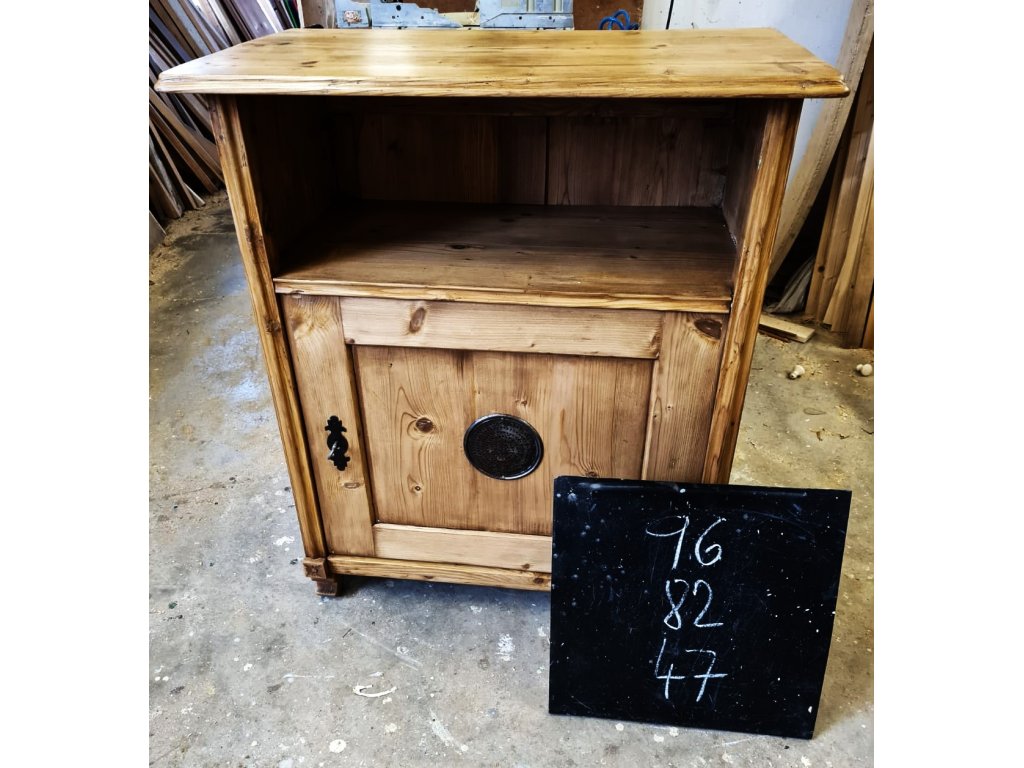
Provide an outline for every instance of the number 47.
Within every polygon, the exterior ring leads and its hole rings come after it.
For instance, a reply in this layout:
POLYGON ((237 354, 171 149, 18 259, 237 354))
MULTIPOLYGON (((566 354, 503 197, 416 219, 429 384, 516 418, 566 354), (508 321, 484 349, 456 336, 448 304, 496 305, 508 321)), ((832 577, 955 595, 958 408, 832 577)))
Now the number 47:
POLYGON ((685 653, 700 653, 709 654, 710 658, 707 668, 703 674, 689 676, 685 675, 673 675, 674 664, 669 664, 666 674, 660 674, 661 662, 667 642, 667 636, 663 641, 655 666, 655 679, 665 680, 664 695, 666 700, 670 700, 670 686, 672 680, 683 680, 689 677, 701 680, 701 685, 696 697, 696 702, 700 702, 704 694, 708 679, 728 677, 727 673, 712 673, 717 656, 716 651, 703 649, 695 650, 686 648, 685 653))

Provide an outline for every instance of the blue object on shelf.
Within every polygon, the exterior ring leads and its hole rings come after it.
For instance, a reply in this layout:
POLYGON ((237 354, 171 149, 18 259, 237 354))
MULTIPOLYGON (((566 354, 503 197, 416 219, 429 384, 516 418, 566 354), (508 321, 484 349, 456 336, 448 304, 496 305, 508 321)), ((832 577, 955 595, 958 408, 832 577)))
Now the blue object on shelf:
POLYGON ((599 29, 603 30, 607 29, 616 30, 637 30, 639 27, 638 23, 632 22, 629 13, 621 8, 610 16, 603 18, 599 24, 599 29))

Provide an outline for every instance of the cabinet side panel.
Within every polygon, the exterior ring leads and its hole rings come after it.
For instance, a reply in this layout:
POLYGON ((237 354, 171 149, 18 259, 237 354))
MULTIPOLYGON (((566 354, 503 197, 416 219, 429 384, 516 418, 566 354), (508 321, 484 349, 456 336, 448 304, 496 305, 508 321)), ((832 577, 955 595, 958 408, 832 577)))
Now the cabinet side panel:
MULTIPOLYGON (((727 483, 729 479, 771 257, 799 119, 801 101, 767 101, 763 132, 759 141, 750 138, 744 145, 757 148, 756 154, 741 159, 748 171, 753 170, 746 193, 736 193, 735 220, 731 225, 738 241, 738 255, 734 296, 729 324, 724 337, 721 366, 704 469, 704 482, 727 483)), ((729 209, 730 192, 727 192, 725 210, 729 209)))
POLYGON ((768 109, 766 105, 759 101, 743 105, 739 109, 730 140, 729 163, 722 205, 722 212, 734 242, 738 245, 742 243, 752 197, 753 186, 757 177, 768 109))
POLYGON ((333 297, 290 295, 282 297, 282 305, 292 349, 312 467, 315 475, 327 546, 329 554, 373 555, 372 513, 364 457, 364 438, 349 349, 345 342, 340 301, 333 297), (330 416, 337 416, 344 427, 348 461, 341 471, 329 457, 326 425, 330 416))
POLYGON ((272 270, 276 274, 279 270, 277 256, 308 231, 309 226, 335 201, 339 187, 338 178, 333 171, 335 150, 329 141, 329 133, 325 115, 325 99, 309 97, 290 99, 261 96, 236 98, 239 112, 258 215, 272 270))
POLYGON ((252 301, 257 330, 264 356, 272 395, 292 486, 305 553, 308 558, 322 558, 326 553, 311 471, 306 450, 295 380, 271 274, 272 246, 264 236, 254 181, 249 172, 252 166, 240 113, 234 97, 219 96, 211 98, 213 122, 244 268, 252 301))
POLYGON ((658 117, 551 117, 549 130, 548 203, 555 205, 684 206, 720 206, 724 187, 732 113, 728 107, 718 112, 702 109, 692 115, 682 109, 677 115, 658 117))
MULTIPOLYGON (((357 138, 355 144, 360 197, 364 199, 488 203, 542 204, 544 200, 546 141, 545 119, 537 117, 466 114, 412 114, 368 113, 353 116, 357 138)), ((341 125, 346 116, 339 116, 336 125, 341 125)))
POLYGON ((721 349, 721 340, 728 323, 727 316, 665 312, 661 353, 655 364, 652 383, 643 479, 659 481, 698 482, 702 476, 713 407, 721 349))

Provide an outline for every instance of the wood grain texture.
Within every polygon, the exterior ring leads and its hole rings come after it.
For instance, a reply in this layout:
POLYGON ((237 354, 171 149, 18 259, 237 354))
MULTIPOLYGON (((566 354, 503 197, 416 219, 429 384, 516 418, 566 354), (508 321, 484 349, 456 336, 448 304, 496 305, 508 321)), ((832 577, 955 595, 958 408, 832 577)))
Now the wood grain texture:
POLYGON ((332 556, 326 559, 333 574, 347 574, 372 577, 404 579, 542 591, 550 591, 550 574, 528 571, 479 566, 448 564, 432 562, 346 556, 332 556))
MULTIPOLYGON (((820 111, 800 163, 788 185, 780 216, 780 228, 774 249, 769 275, 769 281, 781 266, 807 218, 832 162, 851 109, 853 96, 826 102, 820 111)), ((853 0, 842 45, 838 56, 837 67, 846 82, 856 84, 860 79, 873 44, 873 0, 853 0)))
MULTIPOLYGON (((153 105, 161 100, 150 90, 150 117, 151 133, 160 146, 164 156, 170 160, 176 157, 168 152, 161 139, 161 134, 166 137, 171 146, 175 149, 177 157, 181 158, 205 190, 212 193, 218 189, 221 178, 221 170, 215 160, 216 149, 211 145, 208 152, 191 149, 181 137, 193 137, 195 147, 201 146, 198 139, 178 120, 176 130, 153 105)), ((177 177, 178 172, 173 162, 168 162, 177 177)), ((168 114, 174 114, 167 106, 168 114)), ((208 144, 204 140, 201 144, 208 144)), ((182 187, 186 182, 182 181, 182 187)))
POLYGON ((874 303, 872 294, 871 302, 869 308, 868 316, 861 344, 862 348, 874 349, 874 303))
POLYGON ((462 114, 371 114, 356 118, 358 185, 359 197, 370 200, 442 201, 449 202, 543 204, 545 197, 546 124, 544 118, 462 114))
POLYGON ((842 271, 849 243, 854 231, 854 224, 869 148, 873 134, 874 113, 873 92, 873 57, 868 57, 849 124, 841 146, 841 155, 837 159, 830 200, 809 293, 809 299, 805 312, 820 322, 824 321, 842 271), (810 297, 816 300, 811 304, 810 297))
POLYGON ((518 117, 632 118, 651 117, 721 120, 730 119, 736 102, 729 99, 661 99, 648 97, 614 100, 590 97, 548 97, 544 98, 514 97, 497 98, 456 96, 440 96, 427 99, 413 96, 335 96, 311 96, 326 101, 326 110, 335 115, 387 114, 392 115, 426 115, 449 114, 518 117))
POLYGON ((149 213, 149 252, 151 253, 163 242, 166 232, 150 211, 149 213))
POLYGON ((727 176, 722 205, 722 213, 737 249, 744 239, 752 187, 758 172, 768 107, 764 102, 751 102, 738 106, 735 124, 730 137, 731 145, 727 176))
POLYGON ((278 255, 295 243, 333 202, 341 182, 333 170, 333 150, 321 99, 294 99, 285 104, 273 97, 247 97, 236 100, 247 147, 248 170, 252 178, 263 235, 273 271, 278 268, 278 255))
POLYGON ((303 425, 292 366, 279 308, 270 273, 271 260, 261 224, 256 190, 249 172, 251 165, 236 100, 231 97, 217 97, 211 100, 213 121, 243 264, 252 301, 257 330, 264 357, 294 497, 305 554, 312 558, 324 557, 326 550, 312 474, 305 446, 303 425))
POLYGON ((870 295, 870 286, 873 280, 873 231, 868 231, 869 222, 873 225, 873 170, 873 132, 870 139, 854 206, 848 239, 845 245, 841 268, 822 323, 845 335, 848 331, 849 305, 860 278, 859 291, 862 301, 860 323, 861 332, 866 319, 867 301, 870 295), (864 255, 865 237, 869 252, 865 256, 871 268, 861 274, 861 260, 864 255))
POLYGON ((374 435, 368 446, 377 521, 407 525, 550 535, 553 478, 559 475, 639 478, 641 469, 651 370, 650 361, 559 355, 540 355, 383 347, 355 347, 367 435, 374 435), (495 480, 475 471, 463 452, 463 433, 477 418, 496 412, 525 419, 537 430, 544 444, 544 458, 534 473, 514 481, 495 480))
POLYGON ((169 139, 173 137, 177 146, 184 147, 187 143, 189 155, 194 153, 194 161, 209 172, 215 178, 220 178, 221 170, 217 159, 215 146, 196 131, 191 130, 181 119, 178 113, 157 94, 150 89, 149 98, 151 114, 157 125, 169 139))
MULTIPOLYGON (((189 201, 191 206, 197 208, 202 207, 205 203, 189 186, 175 164, 172 160, 173 156, 168 150, 167 146, 161 138, 160 131, 153 126, 158 121, 151 113, 150 132, 151 147, 154 142, 158 151, 156 161, 163 170, 162 177, 166 175, 166 170, 171 170, 166 182, 171 183, 172 177, 176 190, 180 190, 189 201)), ((196 174, 197 178, 203 186, 210 183, 209 179, 196 174)), ((172 146, 180 153, 180 146, 171 142, 172 146)), ((185 162, 195 174, 195 170, 192 166, 192 162, 185 162)))
POLYGON ((759 322, 759 331, 773 337, 789 341, 795 341, 799 343, 805 343, 816 334, 814 328, 801 325, 777 316, 762 313, 759 322))
POLYGON ((532 536, 517 534, 432 528, 378 523, 373 530, 377 556, 389 559, 429 561, 471 565, 480 565, 526 571, 551 573, 551 538, 547 536, 532 536))
POLYGON ((804 319, 819 322, 822 318, 824 309, 819 316, 819 306, 827 306, 827 298, 823 298, 825 281, 824 277, 829 268, 829 260, 833 258, 832 247, 833 232, 838 228, 837 216, 839 209, 840 180, 845 167, 852 130, 852 125, 848 123, 839 144, 829 179, 830 189, 824 218, 815 257, 803 315, 804 319))
POLYGON ((571 206, 376 205, 348 206, 324 217, 307 239, 297 244, 285 261, 291 265, 276 276, 277 291, 337 295, 501 303, 727 312, 731 298, 735 249, 719 211, 711 208, 598 208, 571 206))
POLYGON ((729 323, 723 316, 665 313, 661 352, 653 372, 643 476, 645 480, 688 482, 699 482, 702 478, 721 353, 721 340, 729 323))
POLYGON ((773 29, 631 31, 610 33, 593 30, 554 33, 544 30, 355 30, 292 30, 251 41, 175 67, 160 74, 157 90, 213 93, 326 94, 417 96, 507 96, 645 98, 768 97, 797 99, 842 96, 848 91, 838 71, 773 29))
POLYGON ((851 288, 848 308, 843 330, 844 344, 848 347, 873 347, 873 337, 870 344, 864 342, 868 327, 872 322, 874 283, 873 239, 874 221, 873 199, 870 203, 861 243, 857 270, 851 288))
POLYGON ((345 322, 345 333, 348 344, 558 354, 571 350, 575 355, 644 358, 655 358, 660 350, 662 313, 631 310, 608 310, 492 305, 455 302, 419 302, 385 299, 339 298, 345 322))
POLYGON ((873 137, 869 148, 850 237, 841 272, 824 320, 836 332, 842 335, 844 345, 848 347, 861 347, 872 299, 874 282, 873 239, 874 220, 873 169, 873 137))
POLYGON ((758 171, 752 181, 739 248, 736 285, 732 311, 723 341, 722 358, 704 468, 704 483, 728 483, 767 279, 767 274, 798 123, 801 104, 797 102, 776 101, 769 103, 763 137, 759 147, 758 171))
POLYGON ((720 206, 728 156, 731 113, 717 119, 698 114, 689 116, 684 104, 674 116, 589 118, 585 117, 551 117, 549 132, 547 202, 554 205, 676 206, 720 206))
POLYGON ((369 474, 365 467, 364 434, 349 351, 346 347, 339 300, 333 297, 301 296, 283 296, 281 301, 288 332, 304 419, 306 437, 315 478, 328 552, 332 554, 374 555, 374 544, 372 532, 373 515, 368 486, 369 474), (330 416, 337 416, 345 427, 349 461, 344 471, 339 471, 328 457, 325 426, 330 416))

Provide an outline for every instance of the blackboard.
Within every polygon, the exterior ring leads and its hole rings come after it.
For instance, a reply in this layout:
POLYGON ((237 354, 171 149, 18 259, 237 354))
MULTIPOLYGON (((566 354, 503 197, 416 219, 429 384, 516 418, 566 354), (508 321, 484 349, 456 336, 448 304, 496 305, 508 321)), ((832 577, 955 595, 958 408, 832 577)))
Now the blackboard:
POLYGON ((834 619, 850 500, 849 491, 788 489, 558 477, 554 489, 550 685, 549 712, 804 738, 813 734, 834 619))

